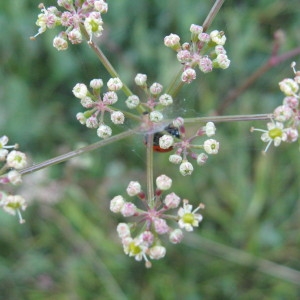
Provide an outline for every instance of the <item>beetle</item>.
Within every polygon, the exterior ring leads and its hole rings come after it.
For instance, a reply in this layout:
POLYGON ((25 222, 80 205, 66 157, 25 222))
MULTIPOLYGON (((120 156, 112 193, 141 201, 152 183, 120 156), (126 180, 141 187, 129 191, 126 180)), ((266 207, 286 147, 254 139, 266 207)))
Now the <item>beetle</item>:
MULTIPOLYGON (((154 133, 153 140, 153 149, 154 151, 163 153, 164 152, 168 152, 172 150, 173 146, 168 147, 170 148, 165 149, 161 148, 159 144, 159 140, 165 133, 169 133, 171 135, 176 138, 180 138, 180 134, 178 128, 173 125, 174 124, 170 124, 166 126, 163 131, 161 131, 154 133)), ((147 144, 147 135, 145 135, 145 144, 147 144)))

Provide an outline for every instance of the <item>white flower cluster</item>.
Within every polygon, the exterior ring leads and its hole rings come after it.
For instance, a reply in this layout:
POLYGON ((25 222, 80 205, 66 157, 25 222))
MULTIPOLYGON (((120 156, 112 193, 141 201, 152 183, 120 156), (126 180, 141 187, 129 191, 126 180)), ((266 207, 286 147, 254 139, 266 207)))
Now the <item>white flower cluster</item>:
MULTIPOLYGON (((26 156, 23 152, 15 150, 18 146, 17 144, 13 145, 8 145, 9 138, 5 135, 0 138, 0 160, 3 164, 1 168, 0 179, 0 184, 6 184, 10 183, 14 185, 20 184, 22 181, 21 175, 18 170, 25 168, 27 164, 27 160, 26 156)), ((10 195, 0 190, 0 207, 6 212, 13 215, 18 214, 20 224, 25 222, 21 215, 21 210, 25 210, 27 205, 25 199, 18 195, 10 195)))
POLYGON ((110 203, 110 210, 115 213, 119 213, 124 217, 135 217, 138 219, 136 224, 131 222, 127 223, 120 223, 117 228, 118 234, 122 242, 125 254, 132 256, 138 261, 145 260, 146 267, 151 267, 151 263, 148 258, 157 260, 163 258, 166 253, 166 248, 162 246, 162 242, 159 236, 167 234, 171 243, 176 244, 181 243, 183 236, 182 228, 187 231, 193 231, 193 227, 198 227, 202 219, 202 215, 196 212, 204 205, 200 205, 194 210, 187 200, 183 200, 183 206, 179 207, 181 200, 176 194, 172 192, 168 194, 162 199, 162 192, 170 189, 172 185, 172 179, 163 174, 156 178, 156 191, 153 199, 147 199, 139 182, 135 181, 130 182, 126 190, 129 197, 138 197, 142 202, 146 208, 146 210, 139 209, 132 201, 128 201, 121 195, 115 196, 110 203), (170 220, 177 221, 179 228, 173 228, 169 223, 170 220), (138 235, 134 237, 132 235, 138 225, 141 229, 138 235), (177 215, 169 215, 168 210, 178 209, 177 215))
POLYGON ((110 119, 113 124, 120 125, 124 123, 125 118, 124 113, 112 107, 118 101, 118 97, 116 91, 120 90, 123 86, 123 85, 119 78, 111 78, 107 83, 108 91, 101 96, 101 88, 103 87, 103 83, 102 79, 93 79, 90 83, 90 87, 92 88, 92 92, 89 91, 86 85, 82 83, 78 83, 74 86, 73 90, 73 94, 80 100, 83 107, 87 109, 86 111, 77 113, 76 116, 80 123, 84 125, 89 128, 97 128, 97 135, 102 138, 106 138, 112 136, 112 131, 111 127, 106 124, 104 118, 107 111, 110 115, 110 119))
POLYGON ((180 37, 175 34, 170 34, 164 38, 164 44, 177 52, 177 58, 180 63, 184 65, 184 69, 181 78, 182 82, 189 83, 196 79, 196 74, 195 67, 198 66, 201 72, 206 73, 211 72, 215 68, 225 69, 229 67, 230 61, 226 55, 226 51, 223 47, 226 41, 226 37, 223 31, 214 30, 210 34, 203 32, 202 26, 192 24, 190 28, 191 34, 191 43, 180 43, 180 37))

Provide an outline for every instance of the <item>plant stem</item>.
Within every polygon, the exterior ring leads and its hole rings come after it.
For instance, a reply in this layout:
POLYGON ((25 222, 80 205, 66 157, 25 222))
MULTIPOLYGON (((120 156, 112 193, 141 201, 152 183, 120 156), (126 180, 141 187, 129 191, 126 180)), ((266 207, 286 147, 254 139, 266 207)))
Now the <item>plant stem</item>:
MULTIPOLYGON (((59 156, 53 158, 35 165, 25 168, 19 171, 22 175, 29 174, 45 168, 68 160, 72 158, 91 151, 136 134, 139 130, 139 127, 131 130, 130 129, 124 132, 103 140, 99 141, 95 143, 78 149, 59 156)), ((209 121, 216 122, 230 122, 245 121, 264 120, 268 120, 272 118, 273 114, 254 114, 252 115, 239 115, 200 117, 196 118, 186 118, 184 123, 205 123, 209 121)), ((148 197, 149 201, 153 201, 154 197, 153 178, 153 134, 147 134, 147 183, 148 197)))
POLYGON ((64 154, 53 158, 32 166, 23 169, 18 172, 23 175, 24 175, 32 173, 50 166, 63 162, 80 155, 94 150, 107 145, 135 134, 136 131, 132 130, 128 130, 124 132, 103 140, 99 141, 95 143, 75 150, 64 154))
POLYGON ((153 173, 153 134, 148 134, 147 137, 147 159, 146 163, 147 169, 147 194, 148 204, 150 208, 153 208, 154 206, 154 200, 153 173))
MULTIPOLYGON (((80 28, 88 42, 89 46, 93 49, 100 61, 108 72, 113 78, 117 77, 120 78, 120 77, 117 72, 111 64, 104 54, 100 49, 90 38, 84 27, 84 26, 81 25, 80 28)), ((123 85, 122 89, 126 96, 129 96, 134 94, 131 91, 123 81, 122 80, 123 85)))
POLYGON ((216 110, 217 115, 222 115, 226 109, 228 107, 245 91, 256 81, 264 74, 270 69, 283 62, 295 56, 300 54, 300 47, 294 49, 281 55, 277 55, 278 46, 276 42, 273 48, 272 56, 268 59, 266 63, 260 67, 238 87, 234 90, 229 93, 227 97, 221 102, 220 106, 216 110))
POLYGON ((219 11, 225 0, 216 0, 214 5, 207 16, 202 26, 205 33, 207 30, 210 26, 215 17, 219 11))
POLYGON ((218 122, 230 122, 245 121, 264 120, 268 120, 272 119, 273 115, 274 114, 254 114, 250 115, 238 115, 218 116, 201 117, 195 118, 188 118, 184 119, 184 122, 187 123, 210 122, 209 121, 217 123, 218 122))

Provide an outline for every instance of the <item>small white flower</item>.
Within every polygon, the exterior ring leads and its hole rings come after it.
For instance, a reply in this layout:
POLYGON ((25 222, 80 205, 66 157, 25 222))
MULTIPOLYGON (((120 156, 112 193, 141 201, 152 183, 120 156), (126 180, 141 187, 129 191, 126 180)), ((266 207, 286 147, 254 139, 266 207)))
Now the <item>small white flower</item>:
POLYGON ((180 165, 179 169, 180 173, 184 176, 191 175, 194 169, 192 164, 191 163, 187 161, 183 161, 180 165))
POLYGON ((211 139, 209 139, 205 141, 203 146, 205 151, 209 154, 217 154, 219 150, 219 142, 215 141, 217 140, 211 139))
POLYGON ((82 42, 83 38, 81 33, 79 29, 74 29, 72 30, 68 33, 68 37, 69 41, 73 44, 80 44, 82 42))
POLYGON ((210 137, 214 135, 215 135, 216 129, 216 128, 213 122, 208 122, 205 127, 205 132, 208 137, 210 137))
POLYGON ((164 105, 162 106, 167 106, 172 104, 173 103, 173 99, 171 95, 167 94, 164 94, 160 96, 159 99, 160 104, 164 105))
POLYGON ((94 89, 101 89, 99 88, 103 87, 103 80, 101 79, 92 79, 90 82, 90 87, 94 89))
POLYGON ((20 184, 22 181, 22 179, 21 175, 18 171, 14 170, 10 171, 7 175, 7 177, 10 183, 12 183, 14 185, 20 184))
POLYGON ((135 260, 140 261, 144 258, 145 260, 146 256, 146 252, 148 249, 148 247, 143 243, 142 239, 138 237, 134 239, 130 238, 132 237, 127 237, 123 239, 122 238, 123 247, 125 254, 129 255, 130 257, 134 256, 135 260))
POLYGON ((124 114, 120 111, 115 111, 111 113, 111 121, 115 124, 123 124, 125 119, 125 118, 124 114))
POLYGON ((92 39, 92 35, 94 35, 97 37, 101 36, 102 34, 103 28, 102 26, 103 22, 101 18, 101 14, 97 12, 93 12, 89 14, 89 17, 85 18, 84 25, 85 28, 87 32, 90 37, 90 41, 92 39))
POLYGON ((151 94, 156 95, 160 94, 162 92, 163 88, 164 87, 160 84, 155 82, 155 83, 152 84, 149 89, 151 94))
POLYGON ((291 107, 284 105, 280 105, 282 106, 278 106, 274 111, 274 119, 279 122, 285 122, 290 119, 293 115, 293 111, 291 107))
POLYGON ((132 96, 129 96, 125 102, 127 106, 129 109, 133 109, 137 107, 138 106, 140 102, 139 97, 135 95, 130 95, 132 96))
POLYGON ((135 82, 138 86, 142 86, 146 85, 147 77, 147 75, 138 73, 135 78, 135 82))
POLYGON ((94 106, 95 102, 88 96, 85 96, 81 98, 80 102, 82 106, 86 108, 90 108, 94 106))
POLYGON ((101 124, 97 130, 97 135, 101 138, 107 138, 111 136, 112 134, 112 129, 108 126, 104 124, 101 124))
POLYGON ((119 213, 120 212, 122 208, 125 203, 125 199, 120 195, 116 196, 110 201, 110 210, 115 213, 119 213))
POLYGON ((127 194, 132 197, 132 196, 136 196, 137 195, 142 191, 140 183, 136 181, 131 181, 128 186, 126 190, 127 194))
POLYGON ((188 204, 188 200, 184 200, 183 207, 181 207, 178 211, 178 215, 180 218, 178 222, 178 224, 180 228, 184 228, 187 231, 193 231, 193 227, 197 227, 199 226, 199 222, 201 222, 203 218, 201 214, 197 214, 196 212, 202 207, 198 206, 195 210, 192 211, 192 205, 188 204))
POLYGON ((6 162, 7 160, 7 165, 12 168, 19 169, 20 169, 24 168, 27 164, 27 160, 26 155, 22 152, 14 150, 12 150, 7 156, 6 162))
POLYGON ((251 131, 255 131, 264 132, 261 136, 261 140, 264 142, 268 143, 264 151, 266 153, 271 144, 274 143, 274 146, 277 147, 281 144, 282 141, 287 141, 287 136, 286 129, 284 129, 284 124, 280 122, 268 122, 267 125, 268 130, 265 130, 251 127, 251 131))
POLYGON ((287 78, 289 79, 285 79, 280 82, 279 83, 280 90, 286 95, 289 96, 294 96, 296 92, 297 93, 299 89, 299 85, 293 79, 287 78))
POLYGON ((125 223, 119 223, 117 227, 117 231, 120 238, 122 239, 128 237, 130 237, 130 230, 129 226, 125 223))
POLYGON ((87 118, 85 117, 84 113, 80 112, 76 114, 76 119, 81 123, 79 124, 85 125, 86 123, 87 118))
POLYGON ((21 212, 21 210, 25 210, 27 206, 27 204, 24 198, 19 195, 9 195, 2 199, 1 198, 0 205, 2 206, 3 210, 12 215, 16 215, 17 214, 19 218, 19 222, 22 224, 23 223, 25 223, 25 221, 22 217, 21 212))
POLYGON ((159 144, 160 148, 164 149, 168 149, 173 146, 174 142, 174 138, 170 135, 166 134, 159 138, 159 144))
POLYGON ((120 90, 123 86, 123 84, 119 78, 110 78, 108 82, 107 81, 107 86, 109 90, 114 91, 120 90))
POLYGON ((95 10, 100 12, 101 13, 107 13, 108 9, 108 5, 105 1, 101 0, 95 0, 94 2, 94 6, 95 10))
POLYGON ((63 38, 58 36, 54 38, 53 43, 53 47, 55 47, 58 51, 62 51, 67 50, 68 46, 68 41, 63 38))
POLYGON ((74 87, 72 91, 75 97, 81 99, 87 96, 88 90, 85 84, 81 83, 77 83, 74 87))
POLYGON ((224 32, 216 30, 215 30, 211 32, 210 35, 211 40, 217 44, 218 45, 224 45, 226 41, 226 37, 224 33, 224 32))
POLYGON ((117 94, 113 91, 110 91, 103 94, 103 103, 107 105, 111 105, 115 104, 118 100, 118 98, 117 94))
POLYGON ((180 37, 176 34, 171 34, 169 35, 164 38, 164 42, 165 46, 175 49, 175 50, 180 47, 180 37))
POLYGON ((200 34, 203 32, 203 27, 199 25, 192 24, 190 27, 190 31, 191 33, 199 35, 200 34))
POLYGON ((182 161, 182 157, 180 155, 174 154, 169 156, 169 161, 172 163, 176 164, 180 164, 182 161))
POLYGON ((163 120, 163 114, 161 112, 157 111, 152 111, 151 113, 150 111, 149 117, 152 122, 157 123, 163 120))
POLYGON ((163 190, 167 190, 171 188, 172 184, 172 179, 165 175, 161 175, 156 178, 156 185, 158 189, 163 190))
POLYGON ((156 245, 158 246, 154 246, 150 248, 149 249, 149 255, 151 259, 156 259, 156 260, 160 259, 164 257, 166 253, 166 248, 162 246, 156 245))

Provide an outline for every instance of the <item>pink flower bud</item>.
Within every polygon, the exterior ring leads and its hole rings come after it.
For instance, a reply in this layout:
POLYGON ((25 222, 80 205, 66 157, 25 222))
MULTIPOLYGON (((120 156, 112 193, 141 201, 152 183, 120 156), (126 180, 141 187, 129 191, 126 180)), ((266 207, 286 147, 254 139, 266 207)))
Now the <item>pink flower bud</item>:
POLYGON ((176 194, 172 192, 173 193, 171 193, 167 195, 166 196, 164 200, 164 202, 165 206, 169 209, 173 209, 178 207, 180 203, 180 199, 176 194))
POLYGON ((167 224, 166 220, 159 218, 155 218, 153 222, 155 231, 159 234, 164 234, 168 232, 169 232, 169 226, 167 224))
POLYGON ((190 68, 187 69, 183 72, 181 76, 181 80, 186 83, 190 83, 194 80, 196 79, 196 71, 194 69, 190 68))
POLYGON ((137 209, 135 205, 134 204, 130 202, 126 202, 122 207, 120 213, 121 211, 121 213, 124 217, 128 217, 132 216, 136 213, 137 209))
POLYGON ((107 105, 111 105, 115 104, 118 100, 118 98, 117 94, 113 91, 110 91, 103 94, 103 103, 107 105))
POLYGON ((129 237, 130 237, 130 230, 129 226, 125 223, 119 223, 117 227, 117 231, 120 238, 123 239, 129 237))
POLYGON ((119 78, 111 78, 107 83, 108 89, 111 91, 115 91, 120 90, 123 86, 123 84, 119 78))
POLYGON ((160 84, 155 82, 155 83, 152 84, 149 89, 151 94, 156 95, 160 94, 162 92, 163 88, 164 87, 160 84))

